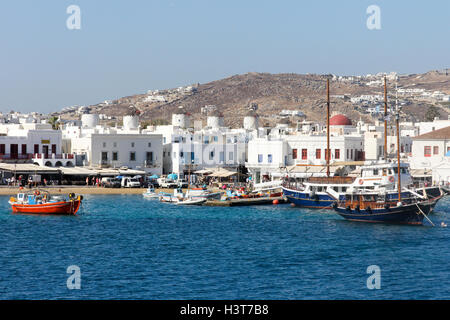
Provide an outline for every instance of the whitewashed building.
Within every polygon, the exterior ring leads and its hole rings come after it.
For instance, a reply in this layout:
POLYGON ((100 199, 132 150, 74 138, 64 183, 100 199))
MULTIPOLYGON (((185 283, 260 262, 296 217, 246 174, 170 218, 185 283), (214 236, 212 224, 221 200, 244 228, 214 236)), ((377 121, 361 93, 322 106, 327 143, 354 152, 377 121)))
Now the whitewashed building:
POLYGON ((447 161, 448 156, 446 156, 450 150, 450 125, 448 127, 433 131, 413 138, 412 153, 411 158, 410 156, 411 167, 417 169, 431 169, 439 165, 444 161, 447 161))
POLYGON ((207 125, 203 128, 201 122, 195 122, 194 128, 190 127, 190 119, 189 115, 180 111, 172 115, 172 125, 158 126, 152 131, 162 135, 163 139, 163 172, 184 175, 197 170, 215 167, 223 167, 233 171, 245 165, 247 153, 247 143, 256 133, 257 120, 256 116, 248 115, 244 118, 244 129, 230 129, 224 126, 223 116, 217 113, 210 114, 207 118, 207 125))
POLYGON ((139 125, 139 120, 137 115, 128 115, 123 117, 123 127, 119 128, 110 128, 102 126, 98 124, 98 115, 83 115, 82 120, 82 127, 69 125, 65 127, 63 131, 65 147, 77 156, 77 164, 80 165, 96 167, 107 167, 114 168, 127 167, 131 169, 139 169, 151 174, 162 175, 163 156, 162 135, 142 131, 139 125))
POLYGON ((14 123, 0 124, 0 161, 5 162, 31 162, 43 166, 72 166, 75 164, 73 154, 62 153, 62 134, 60 130, 53 130, 51 125, 43 123, 23 122, 25 123, 14 123))
MULTIPOLYGON (((282 130, 283 126, 279 126, 277 130, 273 130, 265 136, 260 134, 258 138, 249 141, 248 148, 248 160, 246 165, 252 176, 252 180, 257 184, 280 176, 281 172, 286 171, 287 166, 300 165, 322 166, 326 164, 327 136, 325 132, 307 131, 302 127, 300 132, 292 132, 286 127, 282 130)), ((365 159, 364 148, 364 139, 363 135, 359 134, 354 127, 351 127, 351 121, 346 117, 342 115, 336 115, 330 119, 330 162, 357 161, 365 159)), ((307 127, 316 129, 315 125, 307 127)))

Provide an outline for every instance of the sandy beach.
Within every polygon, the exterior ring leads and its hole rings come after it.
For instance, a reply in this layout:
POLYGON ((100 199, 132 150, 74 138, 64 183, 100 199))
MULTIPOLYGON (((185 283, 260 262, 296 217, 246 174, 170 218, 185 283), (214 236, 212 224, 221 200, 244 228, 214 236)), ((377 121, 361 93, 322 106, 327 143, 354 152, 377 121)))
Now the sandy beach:
MULTIPOLYGON (((143 188, 109 188, 97 187, 75 186, 54 186, 50 187, 42 187, 38 189, 43 190, 50 192, 52 194, 67 194, 72 193, 84 195, 82 194, 112 194, 110 195, 119 194, 142 194, 147 189, 143 188)), ((0 187, 0 195, 16 195, 20 191, 19 187, 0 187)), ((173 193, 173 189, 155 189, 156 192, 166 192, 173 193)), ((32 190, 33 189, 25 188, 22 190, 25 192, 32 190)))

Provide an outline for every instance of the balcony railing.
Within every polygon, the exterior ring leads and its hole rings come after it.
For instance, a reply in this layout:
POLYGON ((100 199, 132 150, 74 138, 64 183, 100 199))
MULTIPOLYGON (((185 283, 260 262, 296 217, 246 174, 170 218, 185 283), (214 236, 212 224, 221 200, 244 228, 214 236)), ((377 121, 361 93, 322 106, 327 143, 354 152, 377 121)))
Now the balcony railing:
POLYGON ((74 154, 49 154, 41 153, 37 153, 33 155, 34 160, 35 159, 74 159, 74 154))
POLYGON ((32 154, 16 154, 12 153, 14 154, 0 154, 0 160, 28 160, 32 158, 32 154))

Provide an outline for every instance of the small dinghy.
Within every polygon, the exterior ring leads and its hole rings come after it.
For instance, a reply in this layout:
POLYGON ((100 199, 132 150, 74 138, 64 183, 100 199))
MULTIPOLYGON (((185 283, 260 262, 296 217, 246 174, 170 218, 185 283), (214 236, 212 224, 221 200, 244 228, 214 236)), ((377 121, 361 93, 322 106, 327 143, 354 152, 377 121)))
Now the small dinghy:
POLYGON ((161 194, 156 193, 154 189, 154 187, 150 187, 143 193, 143 197, 144 197, 148 199, 159 199, 160 195, 161 194))
POLYGON ((178 199, 178 201, 174 203, 177 205, 201 205, 208 200, 204 198, 194 198, 196 199, 191 198, 188 198, 184 199, 178 199))

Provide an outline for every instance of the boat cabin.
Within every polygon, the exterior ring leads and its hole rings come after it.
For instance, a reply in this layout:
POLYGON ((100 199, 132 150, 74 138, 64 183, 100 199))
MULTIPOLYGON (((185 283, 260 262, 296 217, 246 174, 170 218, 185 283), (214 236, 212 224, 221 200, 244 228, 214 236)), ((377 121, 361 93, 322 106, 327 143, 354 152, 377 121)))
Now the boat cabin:
POLYGON ((359 209, 363 210, 368 209, 379 209, 397 205, 396 201, 386 201, 386 198, 384 194, 368 193, 370 194, 346 194, 344 204, 345 202, 345 207, 353 210, 354 209, 358 210, 359 209))

